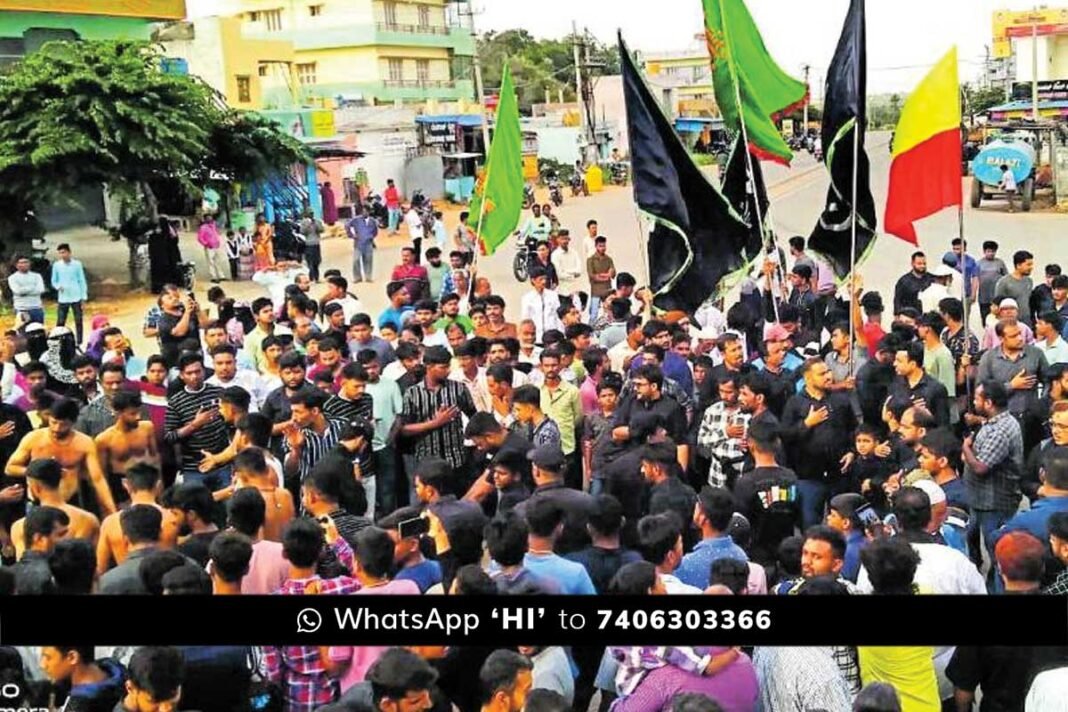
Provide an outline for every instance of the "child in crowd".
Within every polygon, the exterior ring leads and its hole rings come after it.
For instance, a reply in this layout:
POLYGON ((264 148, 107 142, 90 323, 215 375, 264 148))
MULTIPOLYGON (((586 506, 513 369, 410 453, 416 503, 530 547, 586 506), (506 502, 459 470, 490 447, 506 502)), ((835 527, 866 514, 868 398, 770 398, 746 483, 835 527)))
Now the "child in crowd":
POLYGON ((872 425, 865 423, 856 428, 853 458, 846 471, 848 482, 848 491, 859 492, 864 495, 876 510, 883 514, 887 512, 889 507, 883 487, 890 473, 891 466, 887 459, 877 454, 879 430, 872 425))
POLYGON ((653 670, 670 665, 695 675, 713 676, 735 661, 740 653, 739 648, 718 647, 659 646, 612 646, 610 650, 612 655, 620 665, 616 675, 616 686, 619 696, 613 706, 634 692, 644 677, 653 670))
POLYGON ((582 446, 584 469, 584 487, 595 496, 599 495, 603 488, 603 479, 599 478, 591 482, 592 472, 592 458, 594 446, 605 432, 609 432, 614 419, 622 384, 622 378, 617 374, 610 372, 603 375, 597 390, 598 411, 584 419, 583 427, 582 446))

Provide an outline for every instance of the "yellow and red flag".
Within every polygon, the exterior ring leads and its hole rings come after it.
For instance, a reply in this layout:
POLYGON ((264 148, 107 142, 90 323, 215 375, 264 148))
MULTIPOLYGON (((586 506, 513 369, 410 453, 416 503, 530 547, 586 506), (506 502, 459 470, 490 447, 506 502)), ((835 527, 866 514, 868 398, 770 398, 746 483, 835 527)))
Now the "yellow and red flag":
POLYGON ((885 231, 913 244, 918 244, 914 222, 947 207, 962 204, 961 118, 956 46, 945 55, 905 101, 893 140, 888 199, 884 224, 885 231))

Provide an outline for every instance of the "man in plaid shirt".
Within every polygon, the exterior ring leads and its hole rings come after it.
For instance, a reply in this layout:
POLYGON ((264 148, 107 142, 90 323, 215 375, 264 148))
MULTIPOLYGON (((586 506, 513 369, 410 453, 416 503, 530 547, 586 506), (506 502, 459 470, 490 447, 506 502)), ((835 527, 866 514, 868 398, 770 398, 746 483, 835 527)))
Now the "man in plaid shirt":
POLYGON ((720 400, 709 406, 705 411, 699 431, 697 445, 700 452, 711 460, 708 482, 713 487, 729 487, 739 472, 746 453, 742 446, 743 440, 751 415, 741 411, 738 402, 738 383, 736 377, 729 377, 718 382, 718 388, 720 400), (725 462, 733 472, 724 469, 725 462))
MULTIPOLYGON (((345 576, 323 580, 316 573, 316 565, 327 544, 347 570, 353 571, 353 550, 339 534, 335 525, 330 520, 322 525, 309 518, 295 519, 287 528, 283 536, 283 552, 290 565, 290 576, 276 593, 282 595, 347 595, 355 593, 361 586, 356 579, 345 576)), ((284 685, 286 708, 290 712, 310 712, 337 699, 339 692, 337 680, 329 676, 321 659, 319 646, 307 645, 282 647, 264 646, 264 675, 272 682, 284 685)))
MULTIPOLYGON (((964 479, 969 502, 972 508, 969 530, 980 529, 990 560, 994 561, 995 532, 1016 513, 1021 498, 1020 481, 1024 457, 1022 433, 1018 420, 1008 411, 1009 393, 1004 383, 987 379, 976 388, 974 403, 977 413, 988 418, 976 434, 965 439, 962 448, 962 458, 965 466, 964 479)), ((987 582, 993 582, 993 568, 987 582)))

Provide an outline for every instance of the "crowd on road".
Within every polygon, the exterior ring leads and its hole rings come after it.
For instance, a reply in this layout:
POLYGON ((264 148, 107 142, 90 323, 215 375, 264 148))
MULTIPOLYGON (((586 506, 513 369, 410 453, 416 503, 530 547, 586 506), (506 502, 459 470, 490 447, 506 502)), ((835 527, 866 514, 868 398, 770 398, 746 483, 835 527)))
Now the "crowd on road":
MULTIPOLYGON (((0 342, 3 400, 0 406, 0 546, 0 594, 366 594, 1065 595, 1068 586, 1068 277, 1053 263, 1035 285, 1032 253, 1016 252, 1010 270, 989 241, 977 260, 956 240, 932 269, 919 251, 893 291, 892 316, 858 278, 841 287, 799 236, 757 268, 730 304, 708 302, 694 314, 658 311, 649 288, 617 266, 595 219, 576 242, 549 210, 533 210, 520 232, 537 240, 526 293, 511 306, 478 270, 477 239, 464 220, 450 233, 424 206, 403 218, 413 242, 384 280, 375 276, 371 249, 380 225, 365 211, 344 226, 353 243, 352 279, 306 252, 306 264, 256 255, 251 277, 265 292, 247 305, 226 297, 220 260, 204 303, 175 284, 165 284, 142 329, 157 352, 134 356, 128 336, 97 314, 86 340, 60 323, 48 330, 27 262, 9 280, 23 324, 0 342), (352 289, 384 288, 390 306, 371 315, 352 289)), ((939 647, 712 648, 609 646, 590 644, 571 647, 382 649, 377 647, 147 648, 97 656, 91 648, 47 647, 19 659, 28 679, 48 679, 80 709, 174 709, 214 709, 208 680, 233 669, 234 707, 276 694, 286 710, 582 710, 597 696, 604 711, 886 710, 967 712, 981 696, 983 711, 1063 709, 1068 656, 1065 648, 939 647)), ((68 247, 59 276, 61 303, 83 302, 68 247)), ((387 190, 390 230, 400 226, 400 198, 387 190)))

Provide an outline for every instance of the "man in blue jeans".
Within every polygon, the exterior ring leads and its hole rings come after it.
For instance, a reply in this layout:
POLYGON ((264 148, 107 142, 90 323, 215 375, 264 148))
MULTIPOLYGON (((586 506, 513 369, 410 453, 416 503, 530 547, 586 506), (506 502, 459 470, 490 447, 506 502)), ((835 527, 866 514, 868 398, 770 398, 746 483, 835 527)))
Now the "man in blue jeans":
POLYGON ((12 294, 13 306, 17 319, 24 323, 44 323, 44 312, 42 298, 46 288, 41 275, 30 270, 31 263, 28 257, 20 255, 16 257, 15 265, 16 271, 10 274, 8 278, 9 287, 12 294))
POLYGON ((798 478, 797 484, 803 530, 823 522, 825 505, 829 497, 845 489, 841 462, 848 450, 856 425, 856 419, 847 391, 831 392, 832 375, 827 364, 818 357, 806 361, 801 368, 805 387, 789 399, 783 411, 781 435, 787 450, 787 462, 791 463, 798 478))
POLYGON ((1005 385, 997 381, 984 381, 976 388, 973 402, 976 413, 987 420, 975 435, 966 437, 961 448, 964 465, 964 480, 972 510, 969 531, 979 530, 991 565, 987 586, 993 581, 995 534, 1017 511, 1021 497, 1020 480, 1024 458, 1023 440, 1020 425, 1008 410, 1009 393, 1005 385))
POLYGON ((72 259, 70 245, 65 243, 56 247, 59 260, 52 264, 51 281, 52 287, 56 290, 58 303, 57 326, 65 326, 68 311, 73 312, 77 342, 80 345, 84 343, 83 322, 83 304, 88 298, 86 277, 81 261, 72 259))

